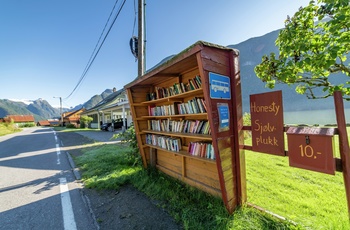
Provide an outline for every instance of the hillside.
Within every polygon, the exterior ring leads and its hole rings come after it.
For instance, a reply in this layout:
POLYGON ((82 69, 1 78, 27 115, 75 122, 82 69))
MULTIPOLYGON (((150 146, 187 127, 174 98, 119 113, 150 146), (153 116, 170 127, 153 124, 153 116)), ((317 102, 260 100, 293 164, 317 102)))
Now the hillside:
POLYGON ((14 101, 6 99, 0 99, 0 117, 4 117, 8 115, 34 115, 35 121, 49 119, 47 118, 59 117, 59 110, 52 107, 47 101, 40 99, 32 101, 28 104, 24 103, 25 102, 14 101))
POLYGON ((113 90, 109 89, 107 89, 99 95, 95 95, 90 98, 89 100, 82 104, 80 104, 71 109, 71 111, 77 110, 83 107, 87 109, 87 110, 93 107, 99 103, 101 101, 108 96, 113 93, 113 90))
MULTIPOLYGON (((277 54, 278 50, 275 45, 275 41, 277 38, 280 30, 276 30, 262 36, 249 39, 238 44, 228 46, 228 47, 238 49, 240 53, 240 65, 242 84, 242 92, 243 108, 244 112, 249 112, 249 95, 272 91, 264 86, 266 85, 256 76, 254 70, 255 66, 260 63, 263 55, 267 55, 273 52, 277 54)), ((284 111, 298 111, 328 109, 333 109, 334 105, 333 98, 321 99, 315 100, 307 99, 305 95, 300 95, 295 92, 295 87, 282 84, 276 84, 275 90, 282 90, 284 111)), ((54 109, 44 100, 37 100, 28 105, 22 102, 16 102, 5 99, 0 100, 0 117, 6 116, 8 114, 33 114, 38 119, 45 119, 59 116, 59 109, 54 109)), ((89 109, 93 107, 113 92, 112 89, 107 89, 99 95, 98 94, 93 96, 87 101, 74 107, 70 111, 81 109, 82 107, 89 109)), ((339 74, 329 78, 335 83, 343 82, 347 81, 346 77, 339 74)), ((170 59, 175 55, 170 55, 153 67, 148 70, 147 72, 155 68, 170 59)), ((350 108, 350 103, 345 103, 346 108, 350 108)))
MULTIPOLYGON (((40 99, 36 100, 28 101, 25 103, 21 101, 5 99, 0 99, 0 118, 9 115, 26 115, 33 114, 36 121, 41 120, 45 120, 47 119, 60 117, 60 111, 58 108, 54 108, 45 100, 40 99)), ((78 105, 69 110, 72 111, 77 110, 83 107, 88 109, 94 107, 98 103, 108 96, 113 92, 111 89, 107 89, 99 95, 95 95, 89 100, 83 104, 78 105)), ((65 107, 64 110, 68 110, 65 107)))
MULTIPOLYGON (((242 85, 242 96, 245 113, 249 111, 249 95, 259 93, 273 91, 270 89, 265 87, 265 85, 256 75, 254 71, 255 66, 260 63, 263 55, 267 55, 273 52, 277 54, 279 49, 274 45, 280 30, 276 30, 260 37, 252 38, 235 45, 230 45, 227 47, 238 49, 240 52, 240 62, 242 85)), ((330 109, 334 108, 333 98, 321 99, 314 99, 316 100, 309 99, 304 95, 297 94, 295 91, 295 87, 282 84, 276 84, 275 90, 282 90, 284 111, 300 111, 320 109, 330 109)), ((329 78, 335 83, 344 82, 346 81, 346 77, 339 74, 329 78)), ((345 107, 349 107, 348 103, 345 103, 345 107)))

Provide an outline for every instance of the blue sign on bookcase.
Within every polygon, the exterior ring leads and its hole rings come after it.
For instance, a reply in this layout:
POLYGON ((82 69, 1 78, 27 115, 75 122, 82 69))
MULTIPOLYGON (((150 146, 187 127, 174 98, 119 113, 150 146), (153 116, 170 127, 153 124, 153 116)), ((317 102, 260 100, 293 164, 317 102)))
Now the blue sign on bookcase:
POLYGON ((217 106, 219 118, 219 132, 224 131, 230 130, 229 129, 230 120, 229 111, 229 107, 227 103, 218 103, 217 106))
POLYGON ((220 75, 215 73, 209 72, 209 78, 210 94, 210 98, 215 99, 231 99, 231 90, 230 79, 228 76, 220 75))

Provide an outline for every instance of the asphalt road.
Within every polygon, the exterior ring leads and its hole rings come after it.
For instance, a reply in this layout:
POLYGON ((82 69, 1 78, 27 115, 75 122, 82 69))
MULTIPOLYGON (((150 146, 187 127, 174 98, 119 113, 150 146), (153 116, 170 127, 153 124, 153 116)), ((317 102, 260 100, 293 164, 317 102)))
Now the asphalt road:
POLYGON ((49 128, 29 128, 19 133, 4 136, 0 138, 0 230, 4 229, 8 230, 15 229, 62 229, 66 230, 71 229, 96 229, 97 227, 90 212, 88 207, 81 194, 81 185, 75 182, 75 179, 65 152, 61 151, 61 142, 54 131, 49 128))

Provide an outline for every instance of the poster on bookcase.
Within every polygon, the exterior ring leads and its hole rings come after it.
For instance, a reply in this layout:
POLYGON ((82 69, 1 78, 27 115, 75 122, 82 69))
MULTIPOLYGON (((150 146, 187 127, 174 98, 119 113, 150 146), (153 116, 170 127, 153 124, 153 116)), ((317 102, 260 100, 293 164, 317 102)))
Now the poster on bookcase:
POLYGON ((282 95, 282 91, 275 91, 272 92, 250 95, 250 106, 251 120, 252 142, 252 150, 254 151, 276 155, 285 156, 284 131, 283 112, 282 95))
POLYGON ((217 131, 221 132, 229 130, 230 117, 229 114, 229 107, 227 103, 218 103, 217 106, 219 118, 219 130, 217 131))

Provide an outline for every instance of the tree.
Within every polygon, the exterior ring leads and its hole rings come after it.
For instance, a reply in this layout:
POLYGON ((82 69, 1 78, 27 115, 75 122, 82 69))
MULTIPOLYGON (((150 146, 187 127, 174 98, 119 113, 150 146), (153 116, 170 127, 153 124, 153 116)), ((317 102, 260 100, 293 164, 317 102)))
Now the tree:
POLYGON ((81 128, 87 128, 89 124, 89 123, 93 121, 93 118, 88 116, 81 116, 80 119, 81 126, 84 126, 81 128))
POLYGON ((279 50, 279 57, 272 53, 268 56, 264 55, 260 64, 255 67, 255 71, 258 77, 270 88, 274 88, 276 83, 284 83, 289 85, 296 84, 296 93, 304 94, 309 98, 325 98, 333 95, 333 91, 341 91, 344 99, 350 100, 350 81, 334 83, 334 78, 329 78, 338 72, 345 76, 350 77, 350 62, 346 60, 350 50, 350 7, 349 0, 318 0, 317 3, 312 0, 308 6, 299 9, 291 18, 288 16, 285 22, 285 28, 281 30, 275 43, 279 50), (317 88, 323 90, 314 90, 317 88))

